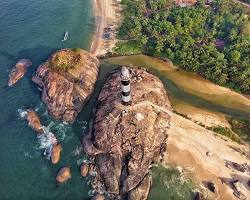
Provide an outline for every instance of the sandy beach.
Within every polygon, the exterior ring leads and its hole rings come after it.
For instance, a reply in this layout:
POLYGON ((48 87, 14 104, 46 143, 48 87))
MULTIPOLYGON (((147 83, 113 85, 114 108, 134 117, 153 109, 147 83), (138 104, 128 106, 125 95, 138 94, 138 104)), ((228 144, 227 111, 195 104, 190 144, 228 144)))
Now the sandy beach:
POLYGON ((230 183, 234 180, 238 180, 239 189, 247 198, 250 197, 250 188, 247 184, 248 180, 250 180, 250 171, 241 172, 226 164, 228 162, 234 162, 240 164, 246 164, 250 165, 249 154, 249 146, 245 145, 241 145, 216 135, 212 132, 198 125, 193 122, 175 114, 172 117, 172 124, 169 132, 168 147, 168 158, 164 161, 168 164, 176 166, 181 166, 182 168, 191 170, 194 176, 196 182, 200 185, 205 181, 210 181, 214 182, 216 189, 216 193, 208 192, 208 196, 212 196, 216 199, 224 200, 237 199, 233 193, 234 192, 230 183), (211 155, 206 155, 209 151, 211 155))
POLYGON ((105 55, 107 52, 111 51, 113 47, 114 47, 116 42, 116 38, 115 33, 118 26, 121 21, 121 8, 117 0, 93 0, 94 9, 94 13, 96 24, 96 30, 94 35, 93 36, 92 43, 90 48, 90 52, 97 56, 105 55))

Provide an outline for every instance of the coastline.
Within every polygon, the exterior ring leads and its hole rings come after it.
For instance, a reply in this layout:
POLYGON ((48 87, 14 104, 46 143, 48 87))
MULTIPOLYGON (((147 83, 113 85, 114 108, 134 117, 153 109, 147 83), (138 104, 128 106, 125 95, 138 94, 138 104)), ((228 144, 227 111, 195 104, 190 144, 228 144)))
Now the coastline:
POLYGON ((96 26, 95 28, 95 32, 93 36, 90 48, 90 52, 96 56, 100 56, 104 55, 108 52, 110 52, 115 45, 116 41, 116 30, 118 26, 121 21, 121 16, 119 12, 120 12, 121 8, 119 2, 116 0, 93 0, 93 7, 96 26))
POLYGON ((169 138, 167 143, 168 149, 168 155, 165 160, 166 165, 180 166, 184 169, 189 169, 194 176, 194 181, 204 189, 203 182, 206 181, 210 181, 214 182, 216 189, 216 193, 207 193, 209 196, 213 196, 217 199, 222 200, 226 199, 231 200, 237 199, 233 193, 235 193, 231 186, 231 182, 238 179, 239 185, 243 187, 238 189, 242 189, 241 192, 246 196, 250 195, 249 187, 247 184, 249 177, 248 171, 244 172, 238 171, 234 168, 226 165, 227 161, 241 164, 245 163, 250 164, 248 156, 248 146, 243 144, 238 144, 220 136, 216 136, 212 131, 209 131, 193 122, 175 114, 174 113, 171 127, 169 131, 169 138), (206 155, 209 151, 211 155, 206 155))

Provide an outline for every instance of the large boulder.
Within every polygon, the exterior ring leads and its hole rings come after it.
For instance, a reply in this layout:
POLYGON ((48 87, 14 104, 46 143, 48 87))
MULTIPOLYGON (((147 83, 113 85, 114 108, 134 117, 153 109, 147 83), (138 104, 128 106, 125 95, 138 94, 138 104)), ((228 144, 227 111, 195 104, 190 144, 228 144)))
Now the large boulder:
POLYGON ((60 144, 57 144, 53 145, 53 147, 51 153, 51 160, 52 164, 54 164, 58 163, 60 159, 60 155, 62 150, 62 148, 60 144))
POLYGON ((149 172, 153 161, 159 161, 166 149, 166 143, 171 120, 172 109, 168 97, 167 93, 161 81, 156 77, 141 69, 129 68, 131 75, 131 83, 132 103, 128 106, 124 106, 121 101, 121 69, 119 68, 111 73, 106 82, 99 96, 97 108, 92 128, 89 135, 84 138, 83 144, 88 146, 83 148, 87 154, 94 157, 97 170, 97 177, 93 187, 99 193, 104 192, 99 190, 104 189, 112 199, 126 198, 136 200, 146 200, 148 195, 151 184, 151 176, 149 172), (99 188, 100 183, 104 186, 99 188))
POLYGON ((9 75, 9 80, 8 85, 11 86, 13 85, 24 76, 27 70, 27 68, 31 66, 32 64, 32 62, 30 60, 26 59, 22 59, 18 61, 15 66, 11 71, 9 75))
POLYGON ((86 163, 82 163, 80 168, 81 172, 81 176, 84 177, 86 177, 88 175, 89 169, 89 165, 86 163))
POLYGON ((63 183, 70 179, 71 177, 71 172, 69 167, 64 167, 60 169, 56 177, 56 181, 59 183, 63 183))
POLYGON ((55 119, 59 119, 68 122, 73 122, 94 90, 94 86, 97 79, 99 68, 99 63, 98 59, 91 54, 83 50, 79 49, 64 49, 55 53, 49 58, 47 62, 38 67, 38 68, 32 79, 42 90, 42 100, 46 105, 49 112, 55 119))
POLYGON ((29 126, 33 129, 39 134, 43 134, 44 132, 42 128, 42 125, 39 118, 35 112, 36 111, 34 111, 31 109, 27 109, 27 114, 26 119, 28 120, 29 124, 29 126))

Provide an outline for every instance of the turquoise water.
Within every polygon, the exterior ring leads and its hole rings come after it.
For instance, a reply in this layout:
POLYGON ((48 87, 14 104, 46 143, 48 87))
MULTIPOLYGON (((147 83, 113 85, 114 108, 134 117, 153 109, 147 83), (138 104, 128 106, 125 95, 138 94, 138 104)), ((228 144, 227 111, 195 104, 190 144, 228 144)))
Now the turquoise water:
POLYGON ((81 146, 80 139, 82 134, 86 128, 90 115, 81 114, 74 126, 63 124, 52 120, 47 113, 41 101, 39 92, 31 80, 31 76, 38 65, 46 59, 49 54, 58 49, 69 47, 79 47, 84 49, 88 49, 90 44, 92 34, 94 30, 94 19, 92 15, 92 11, 91 0, 44 0, 40 1, 36 0, 0 0, 0 65, 1 69, 0 78, 0 149, 0 200, 57 199, 87 199, 89 188, 79 174, 78 165, 84 156, 76 152, 81 146), (56 165, 50 164, 42 155, 41 145, 34 131, 29 128, 26 121, 20 118, 18 110, 28 107, 36 109, 41 118, 44 125, 49 127, 59 139, 63 148, 61 161, 56 165), (27 58, 32 60, 33 64, 24 78, 18 82, 16 86, 11 88, 7 87, 8 75, 10 70, 18 60, 23 58, 27 58), (71 166, 72 172, 72 179, 66 184, 61 187, 57 187, 55 183, 55 176, 58 169, 65 165, 71 166), (64 43, 60 42, 63 37, 64 31, 69 31, 69 39, 64 43))
POLYGON ((193 200, 195 197, 193 190, 198 187, 196 186, 192 183, 191 179, 187 177, 187 174, 185 177, 176 169, 169 167, 171 168, 164 168, 163 166, 159 166, 152 169, 153 185, 150 192, 149 196, 149 200, 193 200))

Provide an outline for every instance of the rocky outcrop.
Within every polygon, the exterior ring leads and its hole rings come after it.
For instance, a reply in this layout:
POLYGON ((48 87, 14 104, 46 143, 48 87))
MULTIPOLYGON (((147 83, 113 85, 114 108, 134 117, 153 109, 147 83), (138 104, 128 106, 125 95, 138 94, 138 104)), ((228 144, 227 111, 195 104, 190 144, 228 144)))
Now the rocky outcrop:
POLYGON ((32 62, 30 60, 26 59, 22 59, 18 61, 15 66, 11 71, 9 77, 9 79, 8 86, 12 86, 13 85, 24 76, 27 71, 27 68, 31 66, 32 64, 32 62))
POLYGON ((59 183, 63 183, 70 179, 71 177, 71 172, 69 167, 64 167, 60 169, 56 177, 56 181, 59 183))
POLYGON ((95 160, 97 174, 93 186, 96 191, 101 194, 105 191, 109 198, 113 199, 117 198, 139 200, 146 200, 151 186, 152 180, 150 173, 151 164, 155 161, 159 161, 162 157, 166 149, 166 142, 170 125, 172 109, 167 94, 161 81, 156 77, 141 69, 129 68, 131 75, 131 82, 132 104, 128 106, 124 106, 121 101, 121 69, 119 68, 111 73, 106 82, 99 96, 97 108, 95 116, 90 134, 84 138, 83 143, 85 152, 91 156, 94 156, 95 160))
POLYGON ((33 110, 29 109, 28 108, 27 113, 26 119, 28 120, 29 124, 29 126, 33 129, 39 134, 43 134, 44 132, 42 128, 42 125, 39 118, 35 112, 33 110))
POLYGON ((51 160, 52 164, 54 164, 58 163, 60 159, 60 155, 62 150, 62 148, 60 144, 56 144, 54 145, 53 146, 53 147, 51 151, 51 160))
POLYGON ((88 100, 94 89, 94 86, 97 79, 99 67, 99 63, 98 59, 91 54, 85 51, 78 49, 64 49, 57 52, 50 57, 47 62, 38 67, 38 68, 32 79, 36 83, 37 83, 42 90, 42 99, 51 115, 56 119, 59 119, 68 122, 73 122, 78 114, 82 109, 87 100, 88 100))

